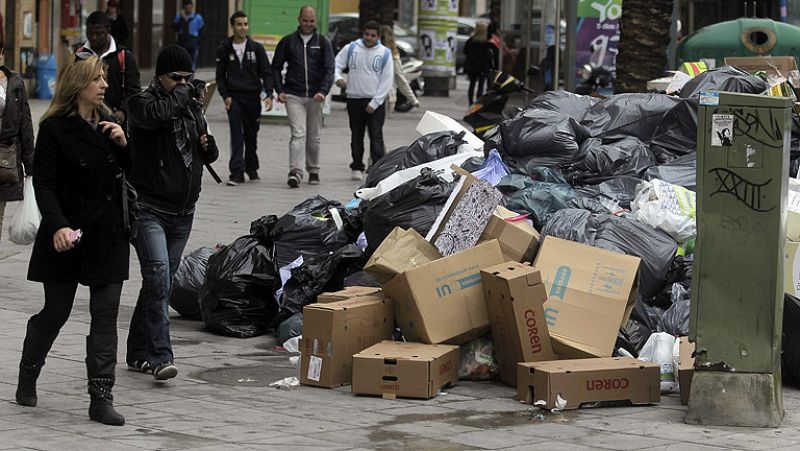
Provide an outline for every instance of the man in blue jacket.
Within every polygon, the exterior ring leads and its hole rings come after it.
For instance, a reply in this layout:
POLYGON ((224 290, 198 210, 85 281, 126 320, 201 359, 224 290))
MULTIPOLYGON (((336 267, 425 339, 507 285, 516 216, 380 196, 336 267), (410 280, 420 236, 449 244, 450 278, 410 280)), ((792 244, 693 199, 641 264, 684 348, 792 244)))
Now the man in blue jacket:
POLYGON ((231 142, 228 186, 235 186, 245 182, 244 176, 246 172, 251 182, 261 182, 258 175, 259 163, 256 153, 258 131, 260 126, 261 102, 263 101, 267 110, 271 111, 274 79, 271 71, 269 59, 263 46, 250 38, 247 33, 249 29, 248 19, 244 12, 238 10, 229 18, 234 31, 234 35, 222 41, 218 48, 216 62, 216 77, 217 89, 224 101, 229 119, 231 142))
POLYGON ((316 27, 316 12, 312 6, 304 6, 300 11, 298 19, 299 25, 297 31, 283 37, 277 45, 272 64, 279 101, 285 103, 291 131, 288 185, 292 188, 298 188, 304 176, 304 169, 309 173, 308 183, 314 185, 320 184, 319 169, 320 132, 322 127, 322 115, 324 102, 333 82, 334 70, 334 57, 330 41, 318 33, 316 27), (285 79, 281 74, 286 65, 285 79))
POLYGON ((196 68, 196 64, 199 48, 201 31, 205 24, 202 16, 198 13, 194 12, 194 5, 192 0, 182 0, 182 11, 176 14, 172 27, 178 34, 177 44, 188 51, 192 59, 192 66, 193 72, 196 68))

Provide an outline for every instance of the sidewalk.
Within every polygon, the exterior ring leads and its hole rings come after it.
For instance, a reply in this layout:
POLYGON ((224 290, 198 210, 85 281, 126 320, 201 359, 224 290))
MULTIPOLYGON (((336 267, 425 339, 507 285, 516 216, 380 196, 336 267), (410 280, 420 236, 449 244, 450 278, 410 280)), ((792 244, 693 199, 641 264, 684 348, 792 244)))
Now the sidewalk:
MULTIPOLYGON (((28 317, 42 308, 42 286, 24 280, 31 247, 12 245, 5 235, 0 242, 0 358, 4 363, 0 368, 0 449, 79 450, 204 449, 365 449, 388 448, 433 449, 542 449, 546 450, 633 449, 797 449, 800 445, 800 389, 784 388, 784 404, 787 413, 783 428, 771 430, 690 426, 682 423, 687 408, 681 406, 677 395, 664 396, 658 406, 583 409, 559 414, 544 413, 514 400, 515 390, 496 383, 463 382, 432 400, 389 400, 351 395, 348 387, 332 390, 303 387, 289 391, 267 387, 270 383, 295 374, 286 351, 278 350, 273 335, 243 340, 205 333, 202 323, 172 316, 172 337, 179 377, 166 383, 155 383, 151 377, 126 370, 124 364, 118 365, 115 403, 128 422, 124 427, 103 426, 88 419, 84 360, 89 321, 87 289, 79 290, 72 316, 54 345, 39 382, 39 408, 17 406, 14 399, 20 351, 28 317)), ((226 243, 247 232, 251 221, 265 214, 281 215, 306 198, 318 194, 347 203, 357 185, 349 179, 349 132, 344 105, 336 102, 323 130, 321 185, 290 190, 286 185, 289 131, 285 124, 263 123, 259 138, 262 183, 233 187, 217 185, 206 175, 193 231, 185 252, 207 244, 226 243)), ((385 129, 387 148, 409 144, 417 136, 414 129, 423 111, 415 110, 410 113, 389 115, 385 129)), ((124 362, 125 338, 141 280, 135 254, 131 256, 131 280, 124 285, 120 319, 120 361, 124 362)), ((228 128, 222 101, 216 95, 207 116, 223 152, 214 168, 226 179, 228 128)), ((467 109, 463 86, 449 98, 421 98, 425 107, 460 119, 467 109)), ((31 103, 35 122, 49 103, 36 100, 31 103)), ((7 225, 18 204, 9 204, 4 216, 7 225)))

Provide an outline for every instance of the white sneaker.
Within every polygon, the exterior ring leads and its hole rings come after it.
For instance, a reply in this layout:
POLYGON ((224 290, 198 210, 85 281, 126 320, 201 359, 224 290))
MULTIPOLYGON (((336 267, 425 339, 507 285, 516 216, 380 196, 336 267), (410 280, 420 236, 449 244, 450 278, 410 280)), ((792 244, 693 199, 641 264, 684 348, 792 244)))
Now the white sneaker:
POLYGON ((363 171, 357 170, 352 170, 351 175, 351 180, 356 181, 362 181, 363 179, 363 171))

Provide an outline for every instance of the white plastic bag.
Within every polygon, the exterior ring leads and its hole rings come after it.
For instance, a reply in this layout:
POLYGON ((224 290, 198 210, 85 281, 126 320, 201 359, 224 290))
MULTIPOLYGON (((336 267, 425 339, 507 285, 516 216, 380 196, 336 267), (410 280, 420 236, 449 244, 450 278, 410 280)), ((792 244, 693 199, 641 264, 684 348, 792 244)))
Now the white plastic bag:
POLYGON ((23 200, 21 205, 15 213, 9 227, 9 238, 13 243, 21 245, 27 245, 32 243, 35 239, 41 220, 41 215, 37 205, 33 188, 32 177, 26 177, 24 183, 23 200))
POLYGON ((660 364, 661 370, 661 381, 660 385, 662 394, 669 393, 677 393, 679 390, 677 375, 677 363, 678 359, 676 341, 675 337, 667 333, 653 333, 643 347, 639 354, 639 360, 656 363, 660 364))
POLYGON ((694 238, 697 234, 696 225, 696 194, 688 189, 662 181, 654 178, 651 182, 644 181, 637 186, 635 200, 631 203, 635 220, 649 225, 665 232, 679 243, 684 243, 694 238))

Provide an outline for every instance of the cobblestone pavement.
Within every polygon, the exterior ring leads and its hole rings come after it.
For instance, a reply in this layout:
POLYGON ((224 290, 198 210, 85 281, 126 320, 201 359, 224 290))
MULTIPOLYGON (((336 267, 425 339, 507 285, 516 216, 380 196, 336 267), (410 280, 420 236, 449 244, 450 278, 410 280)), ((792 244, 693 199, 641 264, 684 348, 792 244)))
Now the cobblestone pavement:
MULTIPOLYGON (((348 387, 332 390, 303 387, 289 391, 267 387, 271 382, 295 374, 285 351, 277 349, 274 336, 263 336, 246 340, 216 336, 204 331, 201 323, 172 316, 172 335, 179 377, 166 383, 154 383, 153 378, 118 367, 115 402, 128 421, 124 427, 105 426, 89 421, 84 366, 84 338, 89 325, 87 290, 80 289, 72 316, 54 345, 39 382, 39 408, 16 406, 14 399, 19 356, 27 318, 43 306, 41 285, 24 280, 31 247, 12 245, 4 236, 0 242, 0 364, 0 449, 106 450, 173 449, 364 449, 387 448, 437 449, 538 449, 549 450, 616 449, 759 449, 800 448, 800 390, 784 388, 786 416, 783 428, 764 430, 683 425, 685 410, 677 396, 666 396, 655 406, 582 409, 561 414, 543 414, 513 400, 514 390, 495 383, 463 382, 433 400, 389 400, 351 395, 348 387)), ((304 199, 317 193, 346 203, 356 186, 349 178, 349 133, 343 104, 335 104, 323 132, 321 185, 290 190, 286 185, 289 129, 285 124, 263 124, 259 138, 262 183, 233 187, 217 185, 207 176, 187 252, 200 246, 227 243, 247 232, 250 221, 264 214, 282 214, 304 199)), ((416 138, 414 127, 423 112, 390 115, 385 129, 388 148, 404 145, 416 138)), ((124 341, 140 283, 135 256, 132 252, 131 279, 124 287, 120 320, 120 359, 124 359, 124 341)), ((227 175, 227 121, 221 101, 216 96, 207 115, 224 152, 216 167, 223 177, 227 175)), ((448 99, 422 98, 425 107, 459 118, 466 110, 463 86, 448 99)), ((33 101, 34 118, 38 118, 47 106, 46 102, 33 101)), ((10 204, 4 215, 7 225, 18 204, 10 204)))

